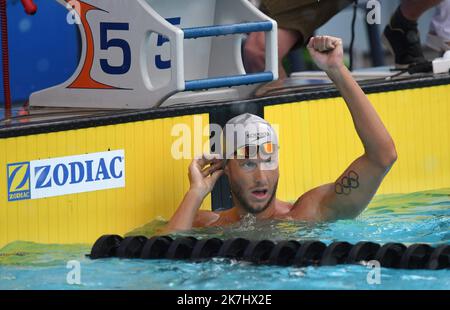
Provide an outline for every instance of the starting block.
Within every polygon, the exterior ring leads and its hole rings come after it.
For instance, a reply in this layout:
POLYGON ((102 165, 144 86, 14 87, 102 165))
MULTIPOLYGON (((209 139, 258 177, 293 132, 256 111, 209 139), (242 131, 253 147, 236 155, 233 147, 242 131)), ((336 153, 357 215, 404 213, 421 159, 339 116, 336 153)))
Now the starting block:
POLYGON ((72 77, 64 83, 32 94, 30 98, 30 106, 95 108, 140 109, 160 106, 168 97, 180 92, 187 92, 187 98, 195 92, 202 92, 206 89, 224 88, 272 81, 278 78, 277 33, 277 24, 246 0, 132 0, 56 0, 69 9, 69 14, 73 14, 80 29, 82 46, 82 51, 79 65, 72 77), (246 74, 242 59, 242 41, 244 35, 253 32, 266 32, 266 67, 265 72, 246 74))

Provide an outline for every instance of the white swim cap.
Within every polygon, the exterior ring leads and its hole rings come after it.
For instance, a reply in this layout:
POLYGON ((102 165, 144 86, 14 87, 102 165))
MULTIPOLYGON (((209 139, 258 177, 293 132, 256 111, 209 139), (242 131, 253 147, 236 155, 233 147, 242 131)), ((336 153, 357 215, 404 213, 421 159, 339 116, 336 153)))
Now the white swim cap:
MULTIPOLYGON (((276 132, 268 122, 262 118, 252 114, 246 113, 233 118, 226 123, 223 133, 222 139, 223 153, 226 159, 230 159, 238 157, 245 157, 249 156, 248 152, 248 148, 261 151, 266 154, 270 155, 278 150, 278 140, 276 132)), ((256 156, 256 152, 251 152, 250 157, 256 156)))

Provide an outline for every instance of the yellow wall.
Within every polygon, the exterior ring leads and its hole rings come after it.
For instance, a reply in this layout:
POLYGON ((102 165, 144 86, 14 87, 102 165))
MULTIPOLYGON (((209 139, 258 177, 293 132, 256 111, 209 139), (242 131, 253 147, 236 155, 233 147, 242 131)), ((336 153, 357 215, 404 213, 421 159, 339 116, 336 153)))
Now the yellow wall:
MULTIPOLYGON (((171 154, 171 145, 179 137, 171 137, 172 125, 184 123, 193 129, 194 116, 185 116, 76 130, 6 139, 0 139, 0 195, 0 246, 15 240, 35 241, 41 243, 91 243, 103 234, 112 233, 123 234, 150 221, 158 216, 169 219, 189 186, 187 171, 190 160, 174 160, 171 154), (112 150, 125 149, 125 161, 126 187, 122 188, 33 200, 26 200, 15 202, 7 202, 6 165, 11 163, 108 151, 112 150)), ((209 115, 199 115, 196 119, 208 127, 209 115)), ((203 207, 210 209, 212 200, 208 196, 203 207)))
MULTIPOLYGON (((279 198, 294 201, 304 192, 321 184, 333 182, 355 158, 363 154, 363 147, 357 135, 349 112, 342 97, 288 104, 269 106, 265 108, 265 118, 273 124, 278 124, 280 133, 280 167, 279 198)), ((395 142, 398 155, 398 160, 377 193, 403 193, 442 188, 450 188, 450 85, 374 94, 368 95, 395 142)))
MULTIPOLYGON (((188 188, 187 168, 191 160, 174 160, 171 154, 171 145, 179 137, 171 137, 171 131, 174 125, 184 123, 192 129, 196 118, 206 126, 209 122, 208 114, 198 116, 187 116, 161 119, 5 139, 0 139, 0 211, 0 246, 15 240, 32 241, 42 243, 91 243, 103 234, 112 233, 123 234, 147 223, 159 216, 169 219, 188 188), (33 200, 7 202, 6 165, 12 163, 106 151, 125 149, 126 188, 122 188, 33 200)), ((363 152, 362 144, 357 136, 349 113, 342 99, 335 98, 265 107, 265 118, 273 124, 278 124, 280 131, 280 167, 279 198, 294 201, 304 192, 323 183, 333 182, 352 161, 363 152)), ((369 96, 395 141, 399 158, 377 193, 405 193, 431 189, 450 188, 450 124, 450 85, 375 94, 369 96)), ((209 196, 205 201, 203 208, 210 208, 211 200, 209 196)))

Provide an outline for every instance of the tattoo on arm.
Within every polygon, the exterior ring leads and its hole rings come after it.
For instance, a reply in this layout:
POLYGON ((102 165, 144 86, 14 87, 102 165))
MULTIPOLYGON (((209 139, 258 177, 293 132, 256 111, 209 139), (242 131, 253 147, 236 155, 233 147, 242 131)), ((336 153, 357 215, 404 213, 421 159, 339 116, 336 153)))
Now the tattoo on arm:
POLYGON ((348 195, 350 194, 352 189, 355 189, 359 187, 359 176, 355 171, 351 170, 350 170, 347 175, 348 176, 345 176, 339 181, 335 183, 335 190, 336 194, 340 195, 341 194, 348 195))

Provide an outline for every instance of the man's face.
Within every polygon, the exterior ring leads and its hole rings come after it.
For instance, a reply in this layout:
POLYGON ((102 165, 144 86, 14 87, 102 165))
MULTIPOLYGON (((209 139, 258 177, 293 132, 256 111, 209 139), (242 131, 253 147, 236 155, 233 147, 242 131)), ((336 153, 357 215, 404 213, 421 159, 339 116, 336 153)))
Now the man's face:
POLYGON ((268 207, 275 197, 279 176, 278 162, 275 158, 261 159, 258 155, 258 159, 230 159, 225 168, 225 172, 230 182, 231 191, 234 196, 240 203, 244 210, 250 213, 255 214, 261 213, 268 207))

